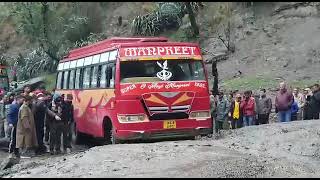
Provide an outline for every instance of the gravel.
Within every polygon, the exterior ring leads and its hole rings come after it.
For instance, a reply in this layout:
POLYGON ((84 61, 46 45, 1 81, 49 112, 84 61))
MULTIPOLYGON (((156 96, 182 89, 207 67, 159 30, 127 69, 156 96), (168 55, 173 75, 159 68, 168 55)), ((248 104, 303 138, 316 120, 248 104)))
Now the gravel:
POLYGON ((16 165, 11 168, 0 173, 1 177, 232 177, 244 177, 316 177, 320 175, 320 143, 319 139, 320 133, 320 120, 311 120, 309 121, 299 121, 287 123, 279 123, 241 128, 236 130, 224 131, 223 136, 219 139, 204 137, 197 140, 171 141, 166 141, 151 143, 123 144, 100 146, 93 147, 84 151, 61 156, 53 156, 37 157, 29 159, 23 159, 16 165))

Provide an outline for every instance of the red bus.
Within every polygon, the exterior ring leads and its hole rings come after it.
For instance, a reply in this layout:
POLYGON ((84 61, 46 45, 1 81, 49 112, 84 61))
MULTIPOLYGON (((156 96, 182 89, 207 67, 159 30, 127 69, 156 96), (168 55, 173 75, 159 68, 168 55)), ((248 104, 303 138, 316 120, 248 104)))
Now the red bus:
POLYGON ((59 62, 57 71, 56 92, 67 95, 72 94, 73 98, 75 122, 73 130, 73 137, 77 144, 84 134, 99 138, 105 142, 114 144, 124 140, 145 139, 154 139, 168 137, 194 137, 198 135, 205 135, 211 133, 213 124, 210 115, 209 92, 207 76, 199 45, 192 43, 169 42, 167 38, 111 38, 88 46, 73 50, 59 62))

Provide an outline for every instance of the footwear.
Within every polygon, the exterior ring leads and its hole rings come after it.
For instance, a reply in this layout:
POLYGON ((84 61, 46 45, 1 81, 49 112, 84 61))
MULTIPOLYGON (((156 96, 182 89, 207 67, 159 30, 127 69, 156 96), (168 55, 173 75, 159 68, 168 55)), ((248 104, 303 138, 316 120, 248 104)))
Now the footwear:
POLYGON ((54 150, 49 150, 50 155, 54 155, 54 150))
POLYGON ((56 155, 61 154, 61 150, 57 150, 55 153, 56 155))

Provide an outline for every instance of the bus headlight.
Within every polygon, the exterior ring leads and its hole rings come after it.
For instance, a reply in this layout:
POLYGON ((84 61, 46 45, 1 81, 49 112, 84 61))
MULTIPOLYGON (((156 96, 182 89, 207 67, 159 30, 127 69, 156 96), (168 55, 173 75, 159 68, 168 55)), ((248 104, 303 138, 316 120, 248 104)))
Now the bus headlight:
POLYGON ((201 120, 205 120, 209 118, 211 118, 210 111, 199 111, 195 112, 191 112, 190 114, 190 118, 193 119, 201 120))
POLYGON ((145 120, 145 115, 118 115, 118 118, 119 122, 123 123, 134 122, 141 122, 145 120))

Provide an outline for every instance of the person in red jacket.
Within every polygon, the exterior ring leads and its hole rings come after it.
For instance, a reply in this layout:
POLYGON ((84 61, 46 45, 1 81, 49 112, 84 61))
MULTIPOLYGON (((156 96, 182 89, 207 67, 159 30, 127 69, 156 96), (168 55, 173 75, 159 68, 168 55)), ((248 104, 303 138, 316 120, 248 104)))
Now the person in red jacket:
POLYGON ((250 91, 245 91, 244 94, 244 98, 241 103, 241 107, 243 116, 243 125, 246 126, 251 126, 253 125, 253 121, 255 114, 255 101, 253 97, 251 97, 251 95, 250 91))

